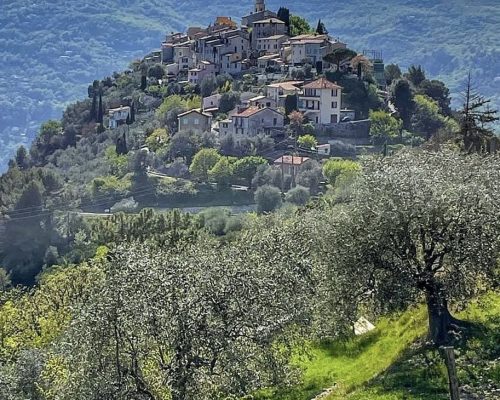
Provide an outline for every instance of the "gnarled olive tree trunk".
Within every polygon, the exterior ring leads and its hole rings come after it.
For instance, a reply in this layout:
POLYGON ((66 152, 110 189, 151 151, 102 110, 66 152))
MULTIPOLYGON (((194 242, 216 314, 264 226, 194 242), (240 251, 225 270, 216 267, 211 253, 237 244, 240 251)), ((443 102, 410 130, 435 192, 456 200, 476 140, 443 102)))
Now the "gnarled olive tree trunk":
POLYGON ((428 312, 429 326, 429 339, 437 346, 441 346, 449 343, 451 338, 450 336, 450 332, 457 331, 467 327, 467 323, 454 318, 449 311, 447 300, 440 285, 433 283, 426 286, 426 300, 428 312))

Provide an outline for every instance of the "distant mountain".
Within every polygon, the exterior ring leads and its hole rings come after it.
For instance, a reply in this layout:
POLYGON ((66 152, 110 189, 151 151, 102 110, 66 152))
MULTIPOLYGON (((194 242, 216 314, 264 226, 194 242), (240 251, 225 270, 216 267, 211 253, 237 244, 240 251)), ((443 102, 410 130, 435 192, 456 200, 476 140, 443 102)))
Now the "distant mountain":
MULTIPOLYGON (((94 80, 126 67, 130 61, 158 47, 166 32, 174 30, 182 30, 189 25, 208 24, 218 15, 229 15, 236 19, 252 10, 253 2, 208 1, 138 0, 79 1, 73 0, 3 0, 0 7, 0 169, 5 166, 19 144, 29 143, 41 121, 59 116, 65 104, 85 95, 87 85, 94 80)), ((456 94, 461 88, 466 74, 471 71, 478 88, 486 95, 493 97, 500 105, 500 45, 498 41, 498 27, 500 23, 500 8, 497 0, 478 0, 472 3, 467 0, 354 0, 347 2, 325 2, 321 0, 284 2, 268 1, 268 8, 277 9, 281 5, 287 5, 292 12, 307 17, 314 27, 320 17, 333 36, 338 36, 356 50, 372 49, 382 51, 387 62, 398 62, 403 68, 413 64, 422 64, 430 76, 445 80, 456 94)))

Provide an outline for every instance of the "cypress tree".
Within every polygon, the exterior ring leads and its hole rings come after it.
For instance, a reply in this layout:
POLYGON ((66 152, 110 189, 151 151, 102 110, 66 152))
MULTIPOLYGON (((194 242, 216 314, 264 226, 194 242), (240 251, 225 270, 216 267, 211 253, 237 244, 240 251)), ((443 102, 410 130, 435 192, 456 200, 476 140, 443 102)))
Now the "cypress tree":
POLYGON ((147 79, 146 75, 142 75, 141 78, 141 84, 140 88, 141 90, 145 90, 147 87, 147 79))
POLYGON ((329 33, 328 32, 324 24, 320 19, 317 26, 316 32, 321 35, 325 35, 329 33))
POLYGON ((132 123, 136 122, 135 121, 135 104, 133 101, 131 104, 130 117, 131 124, 132 123))
POLYGON ((99 102, 98 109, 97 122, 102 125, 103 123, 103 115, 104 115, 102 99, 102 94, 100 91, 99 96, 99 102))
POLYGON ((97 116, 97 96, 95 90, 93 94, 92 98, 93 97, 90 113, 90 119, 91 121, 95 121, 97 116))
POLYGON ((123 154, 127 154, 128 152, 128 150, 126 136, 125 132, 123 132, 122 141, 122 148, 123 154))

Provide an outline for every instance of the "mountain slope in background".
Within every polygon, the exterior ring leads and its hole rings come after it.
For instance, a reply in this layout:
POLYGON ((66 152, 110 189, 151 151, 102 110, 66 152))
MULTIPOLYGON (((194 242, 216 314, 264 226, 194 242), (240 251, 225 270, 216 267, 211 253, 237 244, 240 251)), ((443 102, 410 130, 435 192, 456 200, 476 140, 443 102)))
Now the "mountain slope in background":
MULTIPOLYGON (((0 171, 20 143, 29 143, 42 120, 59 117, 64 105, 86 95, 86 86, 94 80, 126 67, 131 60, 159 46, 166 32, 173 30, 183 30, 189 25, 209 24, 218 15, 229 15, 237 20, 253 8, 253 1, 240 2, 191 0, 179 2, 168 0, 112 0, 105 2, 94 0, 79 1, 71 0, 4 0, 0 6, 0 124, 0 171)), ((498 42, 498 27, 500 23, 500 8, 497 0, 479 0, 472 4, 466 0, 421 0, 417 2, 406 0, 360 0, 326 3, 321 0, 282 2, 274 0, 268 2, 268 8, 276 9, 285 4, 293 13, 305 16, 314 27, 320 17, 324 21, 332 36, 340 37, 352 48, 359 50, 370 49, 382 51, 386 62, 398 62, 403 68, 413 64, 422 64, 430 76, 445 80, 455 94, 461 89, 465 76, 471 71, 478 89, 500 104, 500 46, 498 42)))

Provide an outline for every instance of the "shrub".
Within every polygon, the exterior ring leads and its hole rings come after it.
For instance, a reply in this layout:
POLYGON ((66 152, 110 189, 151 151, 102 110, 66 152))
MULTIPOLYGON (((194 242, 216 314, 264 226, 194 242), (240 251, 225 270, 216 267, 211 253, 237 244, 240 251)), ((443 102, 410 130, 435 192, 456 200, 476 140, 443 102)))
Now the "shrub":
POLYGON ((262 213, 271 212, 280 207, 282 203, 281 193, 279 189, 275 187, 269 185, 265 185, 260 187, 256 190, 254 198, 257 205, 257 209, 258 213, 262 213))
POLYGON ((133 196, 129 198, 123 199, 113 205, 110 209, 112 213, 123 212, 127 213, 131 213, 137 210, 138 206, 138 203, 134 200, 133 196))
POLYGON ((290 190, 286 195, 285 200, 290 203, 301 206, 305 205, 309 200, 310 198, 309 190, 306 188, 302 186, 296 186, 296 187, 290 190))

